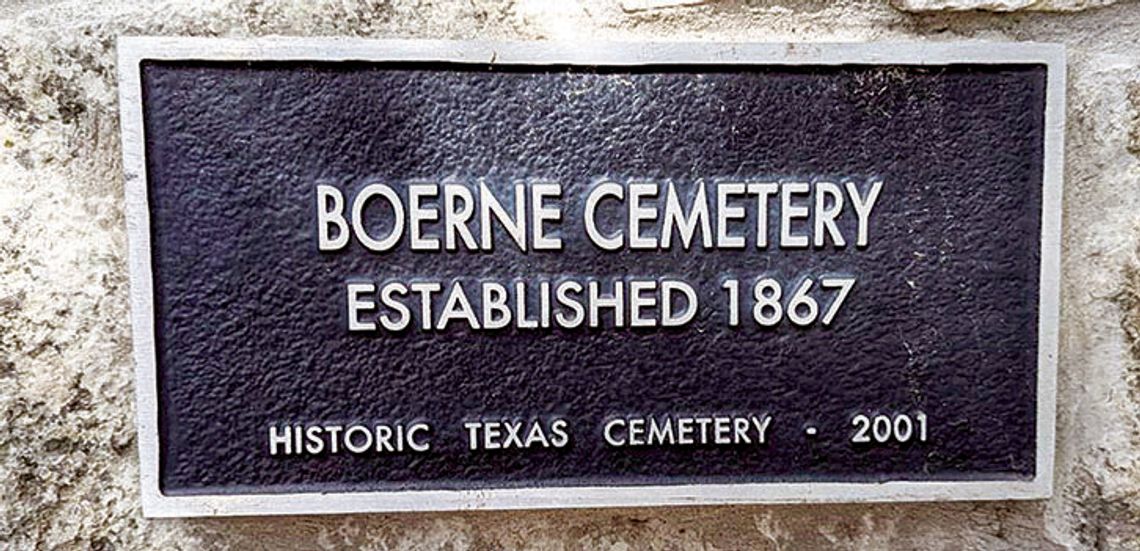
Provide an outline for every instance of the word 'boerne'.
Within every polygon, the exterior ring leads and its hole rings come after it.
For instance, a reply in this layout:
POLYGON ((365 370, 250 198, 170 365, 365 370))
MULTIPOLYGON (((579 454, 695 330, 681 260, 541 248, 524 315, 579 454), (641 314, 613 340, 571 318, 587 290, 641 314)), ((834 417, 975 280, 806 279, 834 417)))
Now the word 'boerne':
MULTIPOLYGON (((674 183, 635 181, 624 184, 604 181, 592 187, 581 204, 579 215, 590 243, 604 250, 633 249, 669 249, 677 242, 686 249, 695 246, 705 249, 765 249, 773 241, 778 248, 845 247, 851 242, 860 248, 868 244, 869 218, 884 184, 878 180, 861 187, 853 182, 766 182, 756 183, 699 181, 681 193, 674 183), (769 237, 769 212, 774 240, 769 237)), ((347 200, 343 191, 333 185, 317 185, 315 192, 319 250, 332 251, 344 249, 352 238, 372 252, 392 251, 406 235, 411 251, 494 250, 497 225, 520 251, 562 250, 562 234, 557 228, 563 221, 563 187, 560 183, 538 182, 511 185, 502 197, 482 180, 475 189, 459 183, 411 183, 398 190, 384 183, 369 183, 347 200)))

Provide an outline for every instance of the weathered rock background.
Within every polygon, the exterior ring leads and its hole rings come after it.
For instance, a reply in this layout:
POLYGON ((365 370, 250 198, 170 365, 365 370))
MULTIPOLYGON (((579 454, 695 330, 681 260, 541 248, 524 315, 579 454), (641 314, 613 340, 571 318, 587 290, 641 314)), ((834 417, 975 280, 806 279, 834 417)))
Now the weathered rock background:
POLYGON ((981 549, 1140 549, 1140 191, 1140 3, 1108 0, 796 0, 707 2, 699 0, 516 0, 512 1, 220 0, 98 1, 11 0, 0 6, 0 549, 209 548, 447 548, 782 549, 862 548, 981 549), (121 35, 257 36, 294 35, 476 39, 799 41, 943 40, 1042 41, 1065 43, 1070 51, 1056 492, 1045 502, 689 508, 144 521, 139 510, 133 371, 127 307, 126 245, 115 74, 115 37, 121 35))

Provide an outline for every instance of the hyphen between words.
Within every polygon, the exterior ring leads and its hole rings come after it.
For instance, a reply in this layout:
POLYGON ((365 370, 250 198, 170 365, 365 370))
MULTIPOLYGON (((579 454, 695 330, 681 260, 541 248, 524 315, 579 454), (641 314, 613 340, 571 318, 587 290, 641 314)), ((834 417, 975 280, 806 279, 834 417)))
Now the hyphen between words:
MULTIPOLYGON (((696 182, 688 186, 639 180, 622 183, 604 180, 589 188, 583 202, 564 197, 562 184, 543 181, 493 187, 482 181, 473 186, 462 183, 367 184, 349 194, 332 184, 315 186, 318 247, 325 252, 344 250, 353 240, 368 251, 384 255, 404 243, 411 251, 495 251, 499 245, 537 253, 562 251, 567 221, 575 219, 591 245, 605 251, 685 249, 742 250, 866 247, 869 239, 870 218, 884 184, 880 181, 696 182), (577 216, 567 216, 567 205, 575 205, 577 216)), ((345 282, 348 331, 446 330, 452 324, 464 323, 473 330, 506 328, 531 329, 593 327, 680 327, 692 321, 698 309, 698 294, 690 283, 674 278, 642 277, 597 278, 559 275, 529 280, 463 282, 425 279, 345 282)), ((751 300, 741 298, 737 278, 720 281, 726 293, 729 325, 738 325, 744 309, 759 326, 773 326, 785 320, 797 325, 830 324, 854 284, 854 278, 805 273, 783 282, 761 274, 752 282, 751 300), (816 283, 828 296, 816 296, 811 290, 816 283)))

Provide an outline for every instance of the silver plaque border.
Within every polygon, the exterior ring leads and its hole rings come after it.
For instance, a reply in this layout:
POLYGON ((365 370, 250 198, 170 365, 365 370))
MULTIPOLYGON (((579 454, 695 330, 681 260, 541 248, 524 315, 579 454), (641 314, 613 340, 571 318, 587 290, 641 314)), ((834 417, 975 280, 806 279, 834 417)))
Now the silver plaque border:
POLYGON ((1066 66, 1064 46, 1058 44, 971 42, 945 43, 626 43, 488 42, 314 38, 223 39, 176 37, 119 37, 118 64, 130 276, 130 304, 137 383, 137 408, 142 506, 145 517, 173 517, 460 510, 569 508, 721 504, 752 504, 1023 499, 1041 499, 1051 497, 1054 462, 1056 372, 1058 343, 1060 251, 1066 66), (1035 477, 1030 480, 745 483, 630 486, 558 486, 440 490, 198 495, 167 496, 159 488, 158 405, 151 262, 140 65, 143 60, 205 60, 436 61, 534 65, 755 64, 777 65, 914 64, 920 65, 1030 63, 1047 65, 1040 283, 1035 477))

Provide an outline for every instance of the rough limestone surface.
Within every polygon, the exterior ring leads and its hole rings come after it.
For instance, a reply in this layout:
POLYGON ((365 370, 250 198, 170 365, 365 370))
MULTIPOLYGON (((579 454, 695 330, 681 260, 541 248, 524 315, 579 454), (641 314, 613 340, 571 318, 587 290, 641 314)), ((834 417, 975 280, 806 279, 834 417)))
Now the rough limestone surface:
POLYGON ((912 12, 963 11, 977 10, 981 11, 1008 12, 1025 10, 1061 12, 1073 12, 1115 4, 1118 0, 890 0, 893 5, 902 10, 912 12))
POLYGON ((1113 3, 1108 1, 931 0, 789 0, 751 1, 467 0, 459 2, 352 0, 155 0, 150 2, 17 0, 0 7, 0 549, 202 549, 288 548, 615 549, 1140 549, 1140 168, 1140 5, 1130 2, 1064 13, 911 12, 925 5, 1070 10, 1113 3), (1047 501, 761 507, 757 506, 171 520, 143 520, 139 508, 125 229, 115 73, 115 37, 122 35, 252 36, 279 35, 577 41, 935 41, 964 40, 1061 42, 1069 48, 1061 323, 1055 496, 1047 501))

